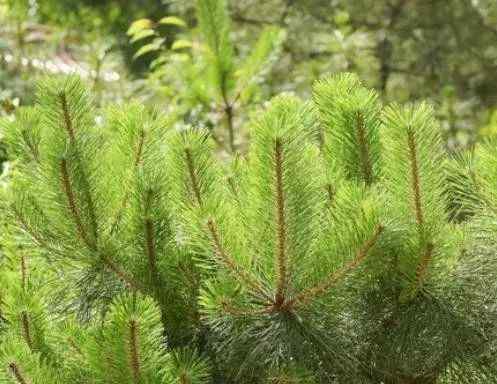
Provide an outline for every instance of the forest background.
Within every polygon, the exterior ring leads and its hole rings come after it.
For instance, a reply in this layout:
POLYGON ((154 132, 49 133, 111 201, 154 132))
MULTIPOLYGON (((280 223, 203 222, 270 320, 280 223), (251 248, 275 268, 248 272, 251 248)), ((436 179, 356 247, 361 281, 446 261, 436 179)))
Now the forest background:
MULTIPOLYGON (((230 2, 231 32, 237 57, 248 57, 262 31, 272 30, 276 47, 271 47, 271 60, 245 97, 246 111, 284 90, 306 98, 311 93, 311 83, 324 74, 348 71, 357 73, 367 86, 378 89, 385 100, 400 102, 427 99, 434 102, 447 147, 451 152, 472 146, 477 140, 497 133, 497 87, 497 4, 490 0, 270 0, 241 0, 230 2)), ((100 104, 137 99, 161 109, 178 111, 182 107, 184 120, 211 127, 223 119, 223 112, 208 95, 195 71, 201 51, 194 1, 154 0, 5 0, 0 3, 0 98, 3 116, 12 114, 17 106, 33 104, 35 79, 47 74, 77 72, 92 87, 100 104)), ((243 125, 245 112, 233 116, 235 125, 243 125)), ((243 145, 244 137, 238 137, 239 144, 243 145)))

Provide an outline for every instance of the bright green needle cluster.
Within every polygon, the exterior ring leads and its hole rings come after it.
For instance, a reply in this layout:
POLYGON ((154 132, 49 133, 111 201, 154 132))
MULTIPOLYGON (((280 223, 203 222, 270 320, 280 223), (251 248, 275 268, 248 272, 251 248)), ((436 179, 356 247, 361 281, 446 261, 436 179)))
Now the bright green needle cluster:
MULTIPOLYGON (((491 143, 478 147, 472 155, 455 159, 446 155, 432 108, 425 103, 382 107, 377 95, 349 73, 318 80, 311 103, 286 94, 273 98, 249 121, 250 141, 249 150, 228 161, 220 157, 210 133, 199 128, 175 129, 175 120, 137 104, 96 110, 79 79, 49 80, 39 86, 37 106, 20 110, 15 121, 4 124, 5 137, 16 160, 11 189, 4 199, 8 211, 0 291, 0 381, 7 383, 255 383, 364 383, 415 384, 496 382, 497 366, 493 352, 496 346, 497 268, 496 171, 497 155, 491 143)), ((211 31, 210 47, 227 50, 225 30, 211 31)), ((224 14, 207 1, 200 10, 224 26, 224 14)))

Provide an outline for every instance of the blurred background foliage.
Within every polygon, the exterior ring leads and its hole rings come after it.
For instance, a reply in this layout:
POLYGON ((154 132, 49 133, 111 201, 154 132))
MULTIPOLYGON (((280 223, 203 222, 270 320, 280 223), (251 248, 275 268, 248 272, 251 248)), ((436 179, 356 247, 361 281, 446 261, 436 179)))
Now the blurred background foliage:
MULTIPOLYGON (((19 105, 32 104, 36 78, 48 74, 77 72, 92 86, 98 103, 103 106, 133 98, 178 115, 178 121, 214 127, 231 118, 235 127, 242 127, 246 117, 256 105, 274 94, 285 91, 308 97, 314 80, 325 74, 347 70, 358 73, 368 86, 378 89, 386 101, 431 100, 436 105, 448 149, 454 151, 471 146, 476 141, 497 133, 497 2, 490 0, 240 0, 228 2, 231 22, 229 33, 235 56, 233 77, 241 76, 237 72, 257 50, 266 55, 263 69, 256 73, 256 81, 245 87, 227 104, 210 88, 205 71, 209 66, 194 9, 193 0, 0 0, 0 98, 3 115, 9 115, 19 105), (264 46, 263 33, 270 33, 271 46, 264 46), (226 116, 226 107, 232 104, 233 116, 226 116)), ((237 138, 237 145, 244 146, 244 135, 237 138)))

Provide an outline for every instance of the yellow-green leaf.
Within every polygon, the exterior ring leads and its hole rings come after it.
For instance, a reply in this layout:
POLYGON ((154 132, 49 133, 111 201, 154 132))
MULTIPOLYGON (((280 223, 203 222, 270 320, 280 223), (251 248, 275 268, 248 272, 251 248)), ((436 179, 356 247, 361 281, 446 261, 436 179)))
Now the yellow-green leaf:
POLYGON ((132 23, 127 32, 127 34, 131 36, 134 35, 140 31, 151 28, 153 23, 150 19, 138 19, 132 23))
POLYGON ((165 57, 161 55, 157 59, 153 60, 150 64, 150 69, 154 70, 155 69, 166 63, 167 61, 166 57, 165 57))
POLYGON ((142 30, 133 35, 133 36, 130 40, 131 43, 138 41, 151 36, 155 36, 155 31, 151 29, 145 29, 143 30, 142 30))
POLYGON ((181 18, 173 16, 166 16, 168 17, 163 17, 159 22, 159 24, 172 25, 174 25, 180 27, 186 27, 187 25, 181 18))
POLYGON ((134 54, 133 59, 136 59, 148 53, 156 51, 160 49, 160 45, 159 45, 152 43, 151 44, 147 44, 143 46, 134 54))
POLYGON ((192 43, 190 41, 182 39, 180 39, 175 41, 174 41, 171 47, 172 50, 178 50, 192 47, 192 43))

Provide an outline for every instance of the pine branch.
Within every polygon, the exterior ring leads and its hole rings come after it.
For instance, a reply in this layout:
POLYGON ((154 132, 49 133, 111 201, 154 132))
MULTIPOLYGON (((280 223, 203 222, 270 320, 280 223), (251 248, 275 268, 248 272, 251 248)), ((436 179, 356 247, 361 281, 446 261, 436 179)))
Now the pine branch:
POLYGON ((381 151, 380 134, 380 120, 379 115, 381 107, 376 93, 363 87, 357 76, 349 73, 345 73, 326 78, 316 82, 313 88, 313 98, 323 125, 322 135, 324 143, 323 152, 330 168, 337 172, 339 177, 344 177, 371 185, 379 178, 380 164, 379 160, 381 151))
POLYGON ((77 344, 75 338, 71 336, 68 336, 66 340, 67 342, 74 352, 76 352, 79 356, 84 357, 83 351, 81 349, 77 344))
POLYGON ((200 29, 210 51, 212 64, 211 68, 215 71, 216 90, 221 92, 221 96, 228 91, 228 82, 233 70, 233 47, 230 40, 230 21, 225 0, 197 0, 197 13, 200 29))
POLYGON ((224 300, 221 304, 224 311, 229 314, 234 316, 241 317, 253 316, 265 314, 270 313, 274 310, 274 306, 267 306, 261 309, 243 310, 238 309, 231 304, 224 300))
POLYGON ((415 240, 406 242, 406 249, 398 254, 397 272, 407 282, 400 295, 408 300, 413 298, 412 294, 423 284, 429 267, 435 255, 433 251, 437 244, 446 240, 449 206, 446 193, 448 181, 447 176, 446 155, 442 147, 440 130, 435 121, 433 109, 424 103, 401 106, 394 104, 384 109, 383 120, 385 124, 384 135, 384 181, 386 189, 389 193, 388 204, 392 213, 399 224, 405 228, 407 235, 415 240))
POLYGON ((34 107, 23 107, 16 110, 14 121, 0 120, 0 128, 2 131, 2 140, 7 146, 10 160, 16 159, 21 160, 24 166, 28 166, 28 170, 34 165, 36 168, 40 163, 40 153, 39 149, 40 143, 40 114, 38 109, 34 107))
MULTIPOLYGON (((96 243, 98 238, 98 234, 97 223, 94 205, 92 197, 89 191, 89 183, 86 175, 84 171, 83 166, 78 150, 76 140, 76 134, 67 99, 66 93, 63 91, 58 94, 60 101, 64 123, 65 128, 69 137, 71 143, 74 147, 76 151, 76 157, 82 172, 83 191, 86 197, 87 202, 88 206, 88 214, 89 214, 92 227, 93 237, 96 243)), ((87 241, 84 242, 91 248, 92 248, 87 241)))
POLYGON ((367 141, 367 133, 365 128, 364 117, 361 111, 357 111, 356 116, 357 139, 359 146, 359 153, 362 171, 364 179, 366 185, 370 185, 373 181, 373 174, 372 163, 370 158, 369 147, 367 141))
MULTIPOLYGON (((137 144, 137 147, 135 151, 134 162, 134 170, 138 167, 142 161, 143 157, 143 152, 145 140, 145 131, 142 129, 140 132, 139 140, 137 144)), ((112 223, 110 233, 114 233, 117 227, 128 204, 130 195, 129 189, 125 194, 125 195, 117 212, 115 219, 112 223)))
POLYGON ((26 221, 26 220, 22 215, 20 211, 15 207, 11 205, 11 211, 13 212, 15 220, 20 229, 26 233, 31 239, 35 243, 42 248, 53 253, 57 253, 58 251, 49 245, 47 243, 38 233, 36 233, 26 221))
POLYGON ((235 96, 233 102, 239 99, 244 91, 254 79, 257 76, 271 68, 272 61, 271 59, 276 56, 282 43, 283 35, 278 27, 270 26, 262 29, 257 41, 250 50, 250 53, 239 65, 236 72, 237 76, 236 90, 234 92, 235 96))
POLYGON ((129 345, 130 361, 131 369, 133 377, 135 384, 139 384, 141 375, 141 368, 139 351, 138 330, 137 331, 138 325, 136 320, 132 319, 129 324, 129 338, 130 336, 129 345))
POLYGON ((186 374, 186 373, 182 372, 179 378, 180 384, 191 384, 191 383, 186 374))
POLYGON ((223 95, 224 109, 227 124, 229 141, 230 147, 231 152, 234 153, 236 152, 235 140, 234 129, 234 107, 229 101, 226 94, 226 91, 223 90, 222 95, 223 95))
POLYGON ((123 282, 130 288, 134 291, 143 291, 143 287, 138 281, 128 274, 112 260, 112 259, 105 255, 101 255, 101 259, 106 266, 123 282))
POLYGON ((135 160, 134 164, 136 168, 140 163, 142 159, 144 143, 145 139, 145 131, 142 129, 140 132, 139 143, 138 141, 137 148, 135 154, 135 160))
POLYGON ((26 378, 21 370, 20 366, 15 362, 10 362, 9 365, 9 369, 13 377, 14 377, 18 384, 31 384, 31 381, 26 378))
POLYGON ((208 1, 199 1, 199 6, 203 4, 202 10, 199 15, 200 21, 203 22, 204 32, 209 42, 210 47, 216 55, 220 55, 221 48, 221 44, 225 37, 222 33, 227 31, 223 30, 227 21, 227 17, 224 13, 225 4, 221 1, 217 0, 208 1), (221 25, 215 26, 216 22, 221 22, 221 25))
POLYGON ((73 144, 75 143, 75 134, 73 125, 69 110, 69 107, 67 102, 67 98, 65 92, 61 92, 60 91, 59 96, 61 107, 63 113, 64 125, 70 139, 73 144))
POLYGON ((227 254, 222 245, 219 235, 218 230, 215 223, 212 219, 209 219, 207 225, 213 245, 214 251, 224 266, 228 268, 232 272, 235 277, 239 278, 251 288, 255 292, 259 294, 270 302, 273 299, 267 294, 262 286, 258 282, 251 278, 249 274, 239 267, 235 261, 231 256, 227 254))
POLYGON ((239 200, 239 194, 237 186, 236 186, 234 177, 231 175, 226 178, 229 187, 232 193, 236 200, 239 200))
POLYGON ((28 313, 26 311, 22 311, 20 314, 20 319, 23 336, 26 342, 30 349, 33 349, 33 341, 32 337, 30 324, 29 317, 28 313))
POLYGON ((434 246, 432 243, 428 243, 426 246, 423 256, 420 259, 416 269, 416 281, 417 287, 421 286, 423 282, 429 265, 431 261, 433 256, 434 246))
POLYGON ((76 226, 77 231, 80 237, 83 241, 90 249, 95 250, 95 245, 90 242, 83 224, 79 210, 76 202, 76 198, 72 186, 68 170, 67 160, 62 158, 60 162, 61 180, 64 192, 66 197, 69 210, 72 216, 74 222, 76 226))
POLYGON ((148 217, 153 191, 149 189, 147 192, 146 202, 145 203, 146 211, 145 213, 147 216, 144 221, 145 238, 146 246, 146 251, 149 267, 150 276, 156 292, 155 292, 159 297, 159 290, 161 285, 160 281, 160 277, 157 266, 157 262, 155 234, 153 221, 148 217))
POLYGON ((275 299, 275 304, 278 306, 282 305, 285 299, 284 297, 287 286, 287 282, 288 278, 287 273, 287 246, 286 241, 287 233, 285 219, 285 199, 283 187, 283 151, 281 139, 276 139, 274 151, 275 169, 276 210, 277 214, 277 248, 275 260, 275 269, 277 272, 277 285, 275 299))
POLYGON ((383 225, 378 225, 372 237, 368 239, 358 251, 355 258, 344 266, 331 274, 330 276, 320 283, 313 287, 304 290, 286 303, 285 307, 289 309, 295 306, 301 305, 305 305, 315 298, 324 294, 343 277, 349 272, 359 266, 365 259, 368 255, 369 251, 374 247, 384 229, 383 225))
POLYGON ((155 244, 154 235, 154 230, 153 223, 151 219, 146 219, 144 225, 145 229, 145 233, 147 254, 151 276, 154 281, 154 283, 158 285, 158 273, 157 268, 155 244))
POLYGON ((177 378, 180 384, 206 384, 212 381, 211 370, 209 365, 206 360, 198 355, 196 351, 189 348, 180 348, 171 352, 171 369, 169 373, 170 377, 177 378))
MULTIPOLYGON (((61 169, 62 183, 69 209, 71 213, 79 235, 85 244, 93 251, 97 251, 97 247, 96 244, 90 244, 87 234, 84 228, 78 208, 76 204, 76 200, 70 179, 67 166, 67 161, 63 158, 60 163, 61 169)), ((112 271, 127 285, 135 290, 137 290, 140 286, 135 279, 130 276, 111 260, 108 256, 102 255, 101 259, 109 268, 112 271)))
POLYGON ((21 255, 20 262, 21 260, 21 287, 24 292, 26 290, 27 278, 27 267, 25 257, 24 255, 21 255))
POLYGON ((137 384, 144 383, 160 383, 169 377, 164 375, 169 365, 164 346, 164 330, 161 320, 160 307, 155 299, 135 292, 119 296, 110 306, 95 344, 95 348, 90 355, 89 368, 95 382, 118 383, 124 382, 137 384))
POLYGON ((40 163, 39 152, 38 147, 34 146, 26 130, 22 130, 21 133, 23 140, 26 144, 27 145, 32 157, 35 162, 39 164, 40 163))
POLYGON ((326 189, 328 200, 330 204, 332 204, 334 200, 335 194, 335 192, 331 183, 327 183, 325 187, 326 189))
POLYGON ((185 148, 185 150, 186 162, 193 191, 194 195, 194 196, 199 207, 202 207, 203 203, 199 185, 195 170, 195 166, 190 148, 185 148))
POLYGON ((409 128, 407 132, 407 137, 409 153, 409 157, 411 168, 411 181, 414 194, 414 204, 416 219, 418 226, 418 230, 422 231, 423 224, 424 222, 422 206, 421 197, 419 172, 417 154, 416 143, 413 131, 409 128))

